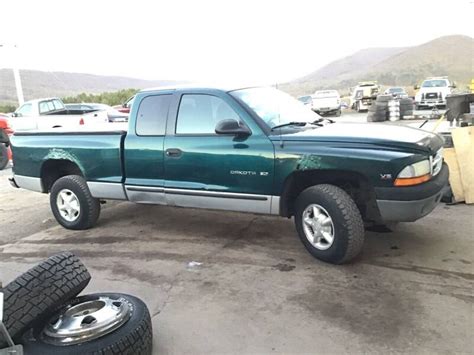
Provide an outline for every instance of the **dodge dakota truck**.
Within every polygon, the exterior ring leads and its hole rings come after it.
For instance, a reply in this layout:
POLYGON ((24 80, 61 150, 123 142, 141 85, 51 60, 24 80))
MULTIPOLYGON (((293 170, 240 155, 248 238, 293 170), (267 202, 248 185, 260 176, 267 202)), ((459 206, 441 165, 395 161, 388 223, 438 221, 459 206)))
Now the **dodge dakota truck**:
POLYGON ((11 182, 12 186, 50 194, 50 205, 57 222, 66 228, 78 230, 92 227, 98 220, 102 199, 127 200, 136 203, 237 211, 294 218, 296 229, 303 244, 314 257, 333 263, 344 263, 354 258, 361 250, 364 239, 364 227, 399 222, 414 221, 430 213, 441 199, 442 191, 448 180, 448 170, 442 159, 443 140, 440 136, 418 129, 380 124, 339 124, 321 117, 292 97, 276 89, 263 87, 233 88, 180 86, 145 90, 138 93, 132 108, 127 129, 111 131, 70 131, 18 132, 12 138, 14 167, 11 182))

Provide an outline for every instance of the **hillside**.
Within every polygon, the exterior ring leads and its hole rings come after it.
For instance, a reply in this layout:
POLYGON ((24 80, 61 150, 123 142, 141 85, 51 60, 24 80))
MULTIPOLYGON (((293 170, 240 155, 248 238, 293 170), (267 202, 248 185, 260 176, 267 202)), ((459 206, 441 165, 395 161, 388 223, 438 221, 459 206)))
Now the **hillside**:
MULTIPOLYGON (((173 84, 173 81, 151 81, 124 77, 110 76, 103 76, 77 73, 57 72, 47 72, 32 70, 20 70, 25 100, 42 97, 75 95, 83 92, 90 93, 97 93, 132 88, 140 89, 142 88, 173 84)), ((12 69, 0 69, 0 103, 16 103, 16 93, 12 69)))
POLYGON ((313 92, 317 89, 324 88, 335 88, 344 92, 359 81, 368 80, 376 80, 383 85, 389 85, 412 86, 429 76, 438 76, 445 75, 456 81, 461 89, 470 82, 473 75, 474 51, 474 39, 468 36, 454 35, 439 38, 418 46, 402 48, 374 48, 362 50, 348 57, 333 62, 306 76, 285 84, 281 85, 283 89, 295 95, 300 95, 313 92))
POLYGON ((332 82, 335 77, 342 79, 351 77, 369 70, 372 66, 385 60, 406 50, 407 48, 402 47, 400 48, 370 48, 361 50, 350 56, 334 61, 318 70, 309 74, 302 78, 296 80, 296 82, 301 82, 316 81, 321 83, 326 82, 332 82))

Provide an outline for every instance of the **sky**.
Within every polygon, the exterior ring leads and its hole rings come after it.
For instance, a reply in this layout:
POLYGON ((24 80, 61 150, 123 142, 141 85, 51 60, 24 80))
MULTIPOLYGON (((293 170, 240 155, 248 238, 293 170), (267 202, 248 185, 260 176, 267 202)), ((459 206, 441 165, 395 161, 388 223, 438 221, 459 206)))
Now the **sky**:
POLYGON ((444 35, 459 34, 474 36, 473 16, 474 0, 435 1, 431 0, 393 1, 359 0, 355 1, 331 0, 316 1, 292 0, 283 1, 273 0, 198 0, 194 1, 174 0, 114 0, 57 1, 53 0, 0 0, 0 27, 0 68, 16 66, 25 69, 78 72, 105 75, 116 75, 155 80, 164 79, 214 82, 239 81, 262 83, 284 82, 307 74, 332 61, 369 47, 390 47, 418 45, 444 35))

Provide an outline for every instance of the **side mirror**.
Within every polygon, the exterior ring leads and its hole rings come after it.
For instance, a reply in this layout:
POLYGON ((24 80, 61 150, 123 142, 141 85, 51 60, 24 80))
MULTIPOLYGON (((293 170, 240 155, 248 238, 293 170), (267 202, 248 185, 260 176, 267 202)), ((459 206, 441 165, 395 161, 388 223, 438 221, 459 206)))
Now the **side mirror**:
POLYGON ((420 86, 418 85, 414 85, 414 89, 416 90, 420 89, 420 86))
POLYGON ((454 81, 451 86, 453 89, 457 87, 456 83, 454 81))
POLYGON ((216 134, 229 135, 243 136, 247 136, 251 135, 251 130, 242 123, 234 119, 226 119, 218 122, 215 128, 215 130, 216 134))
POLYGON ((19 115, 17 113, 13 112, 12 114, 11 112, 11 117, 18 117, 19 115))

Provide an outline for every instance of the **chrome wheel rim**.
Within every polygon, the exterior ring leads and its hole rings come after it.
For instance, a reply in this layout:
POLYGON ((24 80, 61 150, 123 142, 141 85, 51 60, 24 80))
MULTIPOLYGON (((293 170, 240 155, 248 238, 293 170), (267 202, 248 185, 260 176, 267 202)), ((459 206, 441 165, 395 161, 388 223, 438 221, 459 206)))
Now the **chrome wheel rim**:
POLYGON ((311 244, 311 245, 319 250, 326 250, 330 248, 334 241, 335 231, 334 224, 331 217, 325 208, 317 204, 312 204, 307 206, 303 213, 302 218, 304 232, 307 239, 311 244))
POLYGON ((42 337, 45 342, 57 345, 72 345, 96 339, 117 329, 130 319, 131 306, 124 299, 120 298, 115 300, 104 296, 97 299, 83 302, 76 304, 69 304, 58 314, 54 316, 42 331, 42 337))
POLYGON ((69 222, 73 222, 79 218, 81 208, 80 207, 80 203, 78 198, 71 190, 67 189, 63 189, 58 193, 56 201, 57 207, 60 214, 62 218, 69 222))

